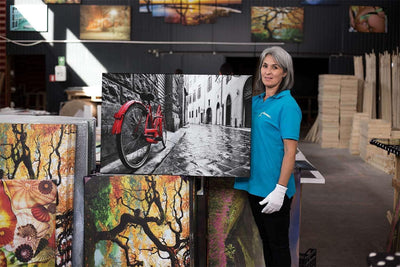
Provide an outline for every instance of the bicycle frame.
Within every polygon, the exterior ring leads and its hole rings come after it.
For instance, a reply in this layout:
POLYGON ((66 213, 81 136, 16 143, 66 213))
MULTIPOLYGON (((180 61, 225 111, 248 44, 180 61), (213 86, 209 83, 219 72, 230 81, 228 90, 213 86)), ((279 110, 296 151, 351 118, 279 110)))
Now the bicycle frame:
POLYGON ((145 133, 146 141, 150 143, 158 143, 158 140, 155 139, 158 137, 158 132, 156 128, 155 127, 152 114, 152 108, 150 104, 150 102, 147 106, 148 113, 146 117, 146 121, 145 133))

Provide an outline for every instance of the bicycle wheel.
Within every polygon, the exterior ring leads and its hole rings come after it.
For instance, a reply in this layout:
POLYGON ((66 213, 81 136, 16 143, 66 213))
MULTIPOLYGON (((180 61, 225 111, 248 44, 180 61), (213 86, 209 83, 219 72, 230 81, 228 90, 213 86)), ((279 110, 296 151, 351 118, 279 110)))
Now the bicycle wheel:
POLYGON ((140 167, 144 164, 148 157, 150 150, 150 146, 151 144, 147 142, 144 135, 147 112, 145 107, 138 103, 134 103, 134 104, 130 106, 124 115, 120 134, 117 134, 117 146, 120 159, 125 166, 131 169, 136 169, 140 167))

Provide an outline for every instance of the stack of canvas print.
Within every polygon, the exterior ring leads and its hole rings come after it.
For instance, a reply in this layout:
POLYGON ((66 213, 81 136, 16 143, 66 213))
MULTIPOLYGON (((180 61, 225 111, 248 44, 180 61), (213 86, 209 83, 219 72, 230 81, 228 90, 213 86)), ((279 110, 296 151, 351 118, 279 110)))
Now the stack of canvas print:
POLYGON ((52 263, 58 266, 71 264, 72 258, 73 193, 74 183, 75 149, 76 126, 66 124, 22 124, 0 123, 1 149, 0 167, 2 176, 1 187, 2 201, 7 209, 8 216, 1 217, 1 225, 5 234, 0 248, 8 265, 15 262, 19 264, 32 263, 52 263))
MULTIPOLYGON (((38 242, 30 244, 34 254, 23 260, 31 259, 27 263, 47 262, 51 265, 62 266, 81 266, 83 262, 83 204, 83 183, 82 178, 95 169, 95 119, 55 116, 0 115, 1 137, 0 148, 2 157, 0 159, 1 180, 10 203, 24 201, 29 203, 23 214, 15 209, 18 215, 13 217, 17 219, 21 217, 24 225, 27 225, 26 220, 29 216, 33 218, 32 225, 37 229, 43 229, 43 222, 48 226, 52 225, 54 220, 55 226, 47 228, 55 233, 50 233, 35 235, 40 238, 38 242), (43 203, 31 203, 30 196, 37 201, 43 198, 40 194, 46 196, 54 191, 49 189, 56 190, 56 199, 43 203), (15 182, 21 190, 8 190, 8 185, 14 186, 15 182), (41 220, 40 224, 35 223, 36 218, 31 216, 35 216, 41 220), (29 184, 39 183, 38 186, 29 184)), ((15 261, 13 246, 9 244, 0 248, 9 263, 15 261)), ((8 225, 11 221, 6 216, 0 225, 8 225)), ((17 226, 14 236, 20 238, 17 226)), ((33 236, 27 235, 24 240, 31 240, 33 236)), ((23 231, 31 227, 22 227, 23 231)))

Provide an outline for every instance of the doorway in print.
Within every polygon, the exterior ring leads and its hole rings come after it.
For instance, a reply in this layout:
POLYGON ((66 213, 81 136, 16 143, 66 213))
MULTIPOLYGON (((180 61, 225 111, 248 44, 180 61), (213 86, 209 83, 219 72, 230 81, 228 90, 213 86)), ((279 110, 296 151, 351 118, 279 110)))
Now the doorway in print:
POLYGON ((220 107, 220 103, 217 103, 216 110, 216 125, 221 125, 221 118, 222 116, 220 107))
POLYGON ((230 95, 227 96, 226 105, 226 126, 231 126, 231 99, 230 95))
POLYGON ((206 112, 206 124, 212 124, 212 109, 210 108, 208 108, 206 112))

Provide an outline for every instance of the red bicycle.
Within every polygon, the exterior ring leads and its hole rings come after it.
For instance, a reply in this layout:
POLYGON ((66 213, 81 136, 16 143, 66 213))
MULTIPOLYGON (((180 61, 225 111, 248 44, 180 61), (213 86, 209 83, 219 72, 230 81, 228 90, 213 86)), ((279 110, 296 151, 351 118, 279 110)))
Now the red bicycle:
POLYGON ((143 102, 132 100, 125 103, 114 116, 115 119, 112 130, 112 134, 116 135, 117 147, 120 159, 126 167, 134 170, 140 168, 146 161, 150 152, 150 148, 151 144, 156 144, 161 141, 164 149, 166 147, 167 135, 165 119, 164 115, 162 113, 160 104, 159 103, 155 115, 153 116, 152 108, 150 103, 155 97, 151 94, 144 93, 139 95, 143 102), (147 101, 147 105, 142 103, 147 101))

